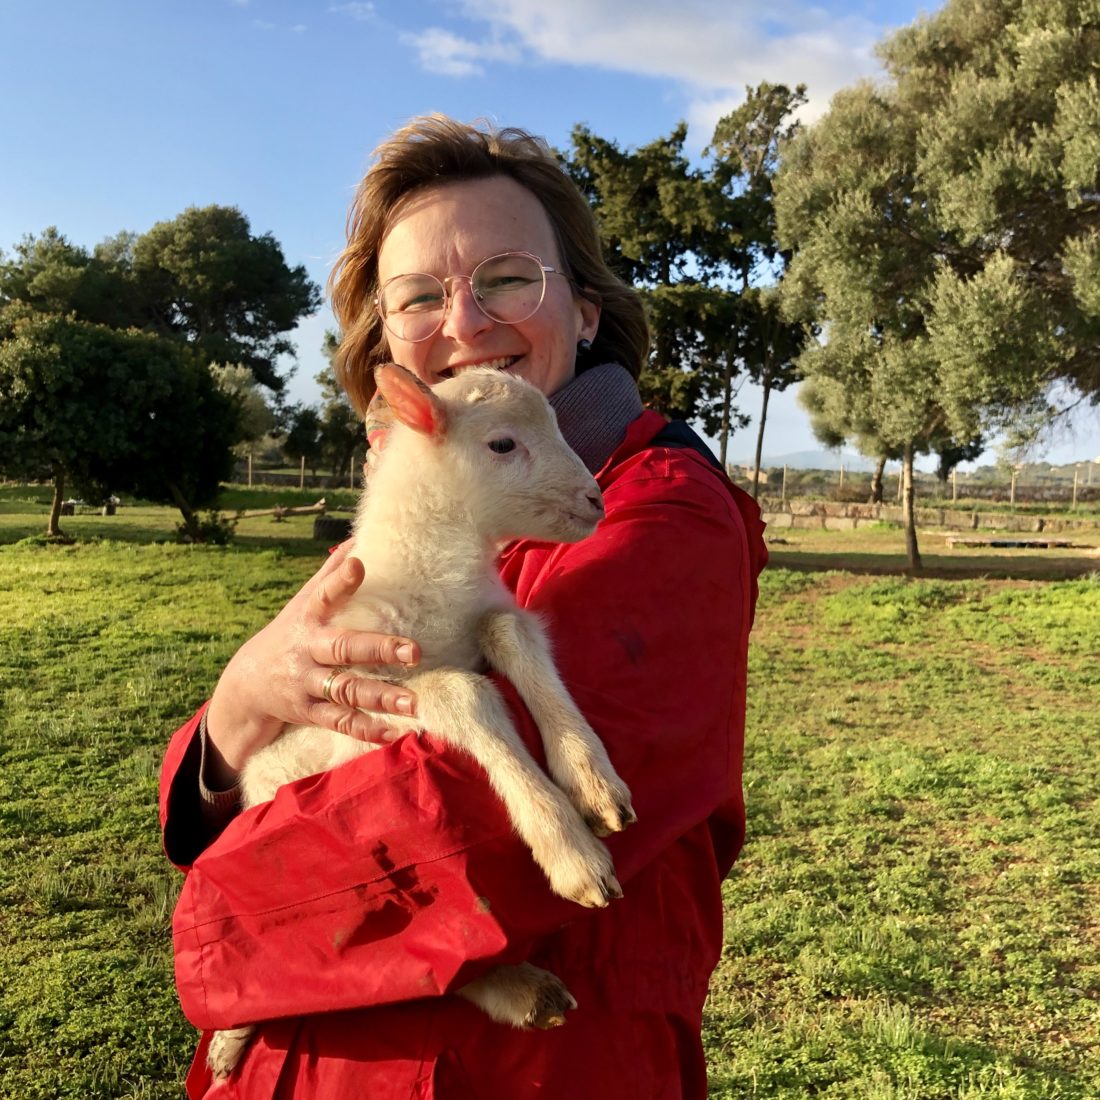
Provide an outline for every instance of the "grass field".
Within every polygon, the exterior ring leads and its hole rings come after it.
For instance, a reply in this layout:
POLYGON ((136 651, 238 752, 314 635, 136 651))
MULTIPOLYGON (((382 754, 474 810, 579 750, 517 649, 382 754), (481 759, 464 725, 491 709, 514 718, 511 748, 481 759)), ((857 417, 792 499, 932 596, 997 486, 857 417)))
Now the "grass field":
MULTIPOLYGON (((727 948, 713 986, 705 1027, 714 1097, 1092 1100, 1100 1095, 1100 725, 1100 562, 1083 552, 1056 563, 1048 551, 1007 551, 918 582, 874 573, 902 553, 896 531, 797 532, 797 544, 775 545, 754 636, 746 777, 750 841, 727 886, 727 948)), ((75 546, 45 546, 35 540, 45 516, 41 501, 3 489, 0 499, 0 890, 0 1099, 177 1097, 194 1038, 173 997, 168 929, 178 878, 160 857, 155 808, 157 770, 166 737, 204 695, 236 643, 265 621, 312 570, 324 549, 310 540, 310 518, 242 520, 237 544, 224 549, 166 544, 178 520, 168 510, 123 508, 118 516, 66 518, 75 546)), ((232 507, 264 505, 242 493, 232 507)))

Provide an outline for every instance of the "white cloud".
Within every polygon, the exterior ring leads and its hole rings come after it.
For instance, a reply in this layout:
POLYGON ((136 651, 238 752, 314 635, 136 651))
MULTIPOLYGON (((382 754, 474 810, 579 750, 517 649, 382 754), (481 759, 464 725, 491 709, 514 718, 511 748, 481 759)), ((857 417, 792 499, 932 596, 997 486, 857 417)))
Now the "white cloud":
POLYGON ((475 42, 460 37, 449 31, 433 27, 419 33, 401 35, 401 41, 417 50, 421 66, 427 71, 442 75, 461 77, 479 75, 485 71, 480 63, 489 61, 515 63, 520 60, 522 52, 518 46, 497 41, 475 42))
POLYGON ((329 11, 350 16, 354 20, 362 22, 370 22, 376 18, 376 11, 374 3, 364 0, 358 0, 358 2, 348 2, 329 6, 329 11))
POLYGON ((253 26, 261 30, 268 31, 276 29, 276 24, 264 20, 254 19, 253 21, 253 26))
POLYGON ((295 24, 290 28, 291 32, 297 34, 304 33, 307 29, 307 24, 295 24))
POLYGON ((483 71, 480 62, 516 61, 521 55, 561 64, 584 65, 673 80, 685 87, 692 101, 688 112, 694 143, 705 144, 716 120, 742 100, 745 86, 768 82, 807 83, 810 102, 802 115, 806 121, 823 114, 834 92, 860 78, 880 72, 872 50, 885 29, 855 15, 835 16, 801 0, 678 0, 553 0, 462 0, 462 11, 470 21, 488 25, 484 42, 436 28, 403 37, 418 48, 422 65, 432 71, 461 76, 483 71))

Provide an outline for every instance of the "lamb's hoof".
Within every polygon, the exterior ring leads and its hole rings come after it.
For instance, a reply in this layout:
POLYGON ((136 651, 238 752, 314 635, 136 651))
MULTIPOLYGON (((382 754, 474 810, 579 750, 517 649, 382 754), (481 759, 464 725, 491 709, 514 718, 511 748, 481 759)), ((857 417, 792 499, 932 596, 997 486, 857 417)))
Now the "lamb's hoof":
POLYGON ((563 983, 554 975, 545 971, 539 971, 540 976, 537 986, 533 991, 535 995, 535 1003, 523 1022, 522 1027, 547 1030, 565 1025, 565 1012, 577 1008, 577 1003, 563 983))
POLYGON ((631 801, 630 792, 624 783, 612 772, 609 776, 593 770, 582 775, 578 784, 569 791, 569 797, 592 832, 598 837, 605 837, 622 831, 637 820, 631 801))
POLYGON ((253 1033, 252 1026, 237 1029, 218 1031, 213 1034, 207 1053, 207 1064, 216 1080, 220 1081, 228 1078, 240 1062, 253 1033))
POLYGON ((636 823, 637 817, 631 805, 627 794, 625 801, 619 803, 610 811, 606 811, 600 816, 585 816, 586 823, 596 837, 603 838, 622 831, 630 825, 636 823))
POLYGON ((604 908, 612 900, 622 898, 622 889, 616 877, 611 857, 604 846, 589 834, 585 846, 585 851, 573 850, 567 859, 560 852, 550 866, 544 867, 552 888, 561 896, 588 908, 604 908))

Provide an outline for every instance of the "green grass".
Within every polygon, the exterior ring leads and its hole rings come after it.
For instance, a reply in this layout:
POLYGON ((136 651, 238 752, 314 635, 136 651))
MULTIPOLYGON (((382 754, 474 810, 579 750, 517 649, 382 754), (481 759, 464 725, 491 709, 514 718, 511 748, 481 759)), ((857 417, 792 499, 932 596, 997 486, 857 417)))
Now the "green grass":
MULTIPOLYGON (((743 856, 727 883, 727 944, 708 1006, 705 1031, 713 1098, 1084 1099, 1100 1096, 1100 760, 1095 743, 1100 677, 1100 584, 1095 575, 1063 580, 925 579, 779 567, 766 572, 754 641, 746 771, 751 833, 743 856)), ((0 715, 0 1099, 178 1097, 195 1038, 173 994, 168 924, 179 880, 160 854, 155 809, 157 774, 166 736, 205 694, 238 641, 261 625, 313 569, 325 551, 310 539, 310 519, 243 521, 240 543, 225 549, 165 543, 177 521, 170 511, 132 509, 114 517, 75 517, 87 542, 47 547, 29 537, 39 518, 29 511, 0 513, 0 715)), ((879 545, 828 532, 873 557, 879 545)))
POLYGON ((1100 689, 1100 584, 1095 579, 1043 584, 887 580, 836 573, 813 575, 778 572, 767 574, 753 652, 747 764, 750 836, 743 858, 726 884, 727 948, 708 1003, 707 1034, 714 1097, 1092 1098, 1100 1095, 1100 818, 1096 707, 1100 689))

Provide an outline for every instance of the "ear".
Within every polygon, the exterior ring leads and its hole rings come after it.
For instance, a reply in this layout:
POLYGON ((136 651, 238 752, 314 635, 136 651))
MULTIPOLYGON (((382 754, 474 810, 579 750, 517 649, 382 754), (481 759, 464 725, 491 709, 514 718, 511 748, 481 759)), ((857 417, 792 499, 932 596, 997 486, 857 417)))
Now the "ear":
POLYGON ((398 364, 381 364, 375 368, 375 380, 379 391, 389 406, 394 418, 413 430, 438 440, 446 432, 446 408, 442 401, 418 377, 398 364))
POLYGON ((577 340, 583 339, 594 340, 598 329, 602 308, 600 302, 593 302, 583 295, 576 293, 575 298, 578 316, 577 340))

